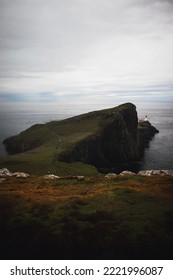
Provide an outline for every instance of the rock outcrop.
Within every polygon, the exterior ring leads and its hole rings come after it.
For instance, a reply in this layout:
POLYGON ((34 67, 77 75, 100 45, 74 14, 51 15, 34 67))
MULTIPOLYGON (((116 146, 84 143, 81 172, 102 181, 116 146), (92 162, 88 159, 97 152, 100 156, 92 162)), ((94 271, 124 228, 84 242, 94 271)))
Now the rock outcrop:
POLYGON ((133 175, 137 175, 135 173, 127 170, 125 170, 119 174, 121 175, 119 176, 124 176, 128 175, 132 176, 133 175))
MULTIPOLYGON (((114 173, 109 173, 104 176, 107 179, 113 179, 118 178, 124 176, 136 176, 134 175, 150 177, 151 176, 169 176, 173 177, 173 170, 143 170, 138 172, 137 174, 127 170, 124 170, 124 171, 118 174, 114 173)), ((0 183, 3 183, 9 177, 23 178, 27 178, 29 177, 31 178, 29 174, 22 172, 15 172, 13 173, 8 170, 9 169, 4 168, 2 169, 0 169, 0 183)), ((82 181, 89 180, 83 176, 70 176, 60 177, 56 175, 52 174, 48 174, 40 177, 46 180, 57 180, 61 179, 62 180, 71 180, 75 179, 76 180, 82 181)))
POLYGON ((115 173, 109 173, 105 175, 105 178, 112 179, 112 178, 116 178, 118 175, 115 173))
POLYGON ((140 172, 139 170, 138 175, 144 176, 148 176, 157 175, 164 176, 166 175, 173 176, 173 170, 143 170, 141 171, 140 172))
MULTIPOLYGON (((24 178, 27 178, 31 176, 27 173, 21 172, 10 172, 7 168, 3 168, 1 169, 0 170, 0 182, 2 182, 8 177, 24 178)), ((53 174, 47 174, 49 175, 45 175, 44 178, 45 179, 59 179, 60 177, 53 174)))
POLYGON ((16 172, 12 173, 12 176, 19 178, 26 178, 30 176, 28 173, 20 172, 16 172))
POLYGON ((46 175, 42 178, 47 179, 55 180, 53 179, 59 179, 60 177, 53 174, 50 174, 46 175))
POLYGON ((10 177, 14 175, 6 168, 2 168, 1 170, 0 168, 0 178, 10 177))
POLYGON ((3 168, 1 169, 0 170, 0 178, 2 182, 3 180, 1 179, 4 179, 8 177, 24 178, 26 178, 30 176, 29 174, 22 172, 13 172, 15 173, 10 172, 7 168, 3 168))
POLYGON ((146 147, 148 147, 149 143, 153 136, 157 133, 159 133, 159 132, 154 126, 153 127, 149 121, 143 121, 138 123, 138 128, 139 150, 140 156, 142 156, 146 147))
MULTIPOLYGON (((79 142, 74 145, 69 149, 65 151, 58 156, 58 160, 68 162, 81 161, 85 163, 88 163, 97 167, 109 167, 114 166, 117 164, 127 163, 139 160, 149 142, 154 135, 154 134, 158 132, 148 121, 138 124, 138 120, 137 115, 136 108, 133 104, 127 103, 129 104, 124 104, 115 108, 110 111, 105 112, 104 117, 106 120, 105 125, 99 129, 96 133, 79 142)), ((95 113, 95 118, 100 117, 99 114, 95 113)))
MULTIPOLYGON (((47 156, 47 160, 56 164, 56 162, 65 162, 69 163, 76 162, 80 162, 92 165, 98 168, 115 166, 117 164, 121 164, 128 163, 139 160, 143 153, 146 146, 157 131, 148 121, 143 122, 138 124, 138 119, 135 104, 127 103, 114 108, 92 112, 60 121, 51 122, 43 125, 35 125, 16 136, 8 138, 4 142, 7 152, 11 154, 21 153, 39 148, 40 153, 42 152, 44 157, 44 150, 39 147, 48 147, 50 144, 50 160, 47 156), (52 160, 52 143, 54 143, 55 153, 52 160)), ((40 159, 42 158, 40 154, 40 159)))
POLYGON ((118 176, 133 176, 135 175, 144 176, 148 177, 146 176, 173 176, 173 170, 143 170, 138 172, 137 174, 127 170, 124 171, 119 174, 113 173, 109 173, 105 175, 105 178, 112 179, 118 176))

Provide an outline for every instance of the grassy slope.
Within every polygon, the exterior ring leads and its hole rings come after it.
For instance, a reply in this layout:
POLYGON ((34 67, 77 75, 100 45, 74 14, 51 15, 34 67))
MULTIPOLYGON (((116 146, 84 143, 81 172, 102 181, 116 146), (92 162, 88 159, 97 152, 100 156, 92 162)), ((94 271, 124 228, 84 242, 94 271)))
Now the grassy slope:
POLYGON ((79 163, 75 164, 59 163, 54 164, 53 159, 55 155, 65 150, 71 145, 95 132, 99 127, 100 120, 96 119, 84 119, 79 116, 62 121, 56 121, 47 123, 43 125, 37 125, 21 133, 19 141, 22 142, 34 143, 35 142, 40 143, 42 142, 41 146, 30 150, 26 152, 10 156, 0 162, 0 167, 6 167, 13 171, 19 171, 17 170, 28 172, 32 174, 42 175, 48 172, 55 173, 59 175, 76 174, 80 175, 82 170, 83 174, 81 175, 93 175, 97 173, 96 169, 92 166, 79 163))
POLYGON ((1 227, 0 232, 1 244, 1 248, 0 252, 1 258, 14 259, 12 258, 25 259, 172 259, 173 253, 173 187, 172 189, 173 178, 168 176, 161 177, 157 176, 150 177, 134 176, 117 177, 114 179, 106 179, 100 175, 95 177, 90 177, 82 181, 69 179, 47 180, 40 177, 20 178, 9 178, 4 182, 0 184, 0 211, 1 227))
POLYGON ((25 145, 28 147, 28 151, 23 153, 12 155, 0 161, 0 168, 6 167, 13 171, 23 171, 35 175, 42 175, 50 172, 61 176, 69 174, 74 175, 94 175, 98 172, 93 166, 80 163, 72 164, 62 163, 60 162, 55 164, 54 160, 55 156, 68 148, 75 143, 98 131, 100 127, 105 123, 104 116, 108 116, 126 107, 126 104, 117 107, 88 113, 60 121, 54 121, 44 124, 35 125, 23 132, 18 136, 11 138, 11 143, 17 143, 21 145, 25 145))

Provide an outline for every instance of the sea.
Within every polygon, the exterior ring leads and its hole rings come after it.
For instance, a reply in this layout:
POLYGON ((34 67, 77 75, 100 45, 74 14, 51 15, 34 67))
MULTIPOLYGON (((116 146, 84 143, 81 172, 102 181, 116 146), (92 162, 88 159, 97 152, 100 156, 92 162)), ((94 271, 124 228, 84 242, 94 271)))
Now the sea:
MULTIPOLYGON (((125 166, 120 170, 130 170, 135 171, 152 169, 156 170, 167 169, 173 169, 173 104, 159 104, 161 103, 152 105, 149 106, 145 104, 137 107, 138 117, 141 118, 145 117, 146 114, 150 122, 153 125, 159 130, 159 133, 155 135, 151 141, 145 151, 143 158, 138 162, 134 165, 130 166, 125 166)), ((4 159, 8 156, 3 144, 3 140, 9 137, 17 134, 35 124, 39 124, 48 122, 54 120, 60 120, 91 111, 95 110, 102 109, 103 106, 95 104, 91 106, 81 106, 79 105, 74 107, 62 106, 56 109, 52 110, 40 110, 36 111, 28 110, 12 111, 8 111, 0 112, 0 159, 4 159)), ((104 108, 108 108, 111 106, 107 107, 105 104, 104 108)), ((112 171, 115 169, 112 167, 112 171)))

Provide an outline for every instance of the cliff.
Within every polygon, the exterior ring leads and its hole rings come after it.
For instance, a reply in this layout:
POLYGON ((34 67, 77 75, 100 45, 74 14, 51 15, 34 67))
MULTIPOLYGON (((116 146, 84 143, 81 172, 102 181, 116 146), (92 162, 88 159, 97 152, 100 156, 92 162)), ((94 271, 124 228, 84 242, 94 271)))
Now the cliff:
MULTIPOLYGON (((50 168, 55 172, 59 173, 62 168, 59 164, 63 162, 70 164, 76 162, 87 164, 97 167, 109 167, 116 164, 127 163, 134 161, 139 160, 143 153, 146 146, 157 131, 149 122, 145 122, 138 124, 138 119, 135 104, 127 103, 110 109, 91 112, 60 121, 55 121, 39 125, 35 125, 17 135, 4 140, 7 152, 10 154, 20 154, 14 161, 19 161, 26 166, 31 165, 31 161, 43 166, 44 172, 50 168)), ((68 166, 66 164, 67 174, 71 172, 72 165, 68 166)), ((30 170, 26 168, 22 171, 30 172, 30 170)))
POLYGON ((150 141, 156 133, 160 133, 159 132, 154 126, 153 127, 149 121, 143 121, 138 124, 138 141, 139 145, 138 147, 140 155, 141 156, 142 156, 146 147, 148 147, 150 141))
POLYGON ((113 164, 119 163, 123 163, 139 159, 138 138, 137 124, 138 122, 136 109, 134 105, 129 103, 130 104, 124 104, 115 108, 111 110, 99 111, 86 117, 98 119, 104 119, 105 121, 100 127, 97 132, 80 141, 73 145, 67 150, 58 155, 58 160, 63 161, 69 162, 80 161, 91 164, 98 167, 109 166, 113 164))

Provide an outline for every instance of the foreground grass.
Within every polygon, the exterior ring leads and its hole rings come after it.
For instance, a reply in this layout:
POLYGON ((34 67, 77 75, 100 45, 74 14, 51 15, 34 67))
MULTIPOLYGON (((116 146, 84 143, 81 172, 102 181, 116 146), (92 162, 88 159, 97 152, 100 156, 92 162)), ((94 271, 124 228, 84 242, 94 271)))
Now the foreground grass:
POLYGON ((173 178, 168 176, 161 177, 157 176, 150 177, 134 176, 117 177, 114 179, 107 179, 101 176, 89 177, 84 180, 68 179, 46 180, 41 177, 19 178, 9 178, 0 185, 0 215, 1 227, 0 231, 1 245, 0 255, 2 259, 172 259, 173 255, 173 178))

